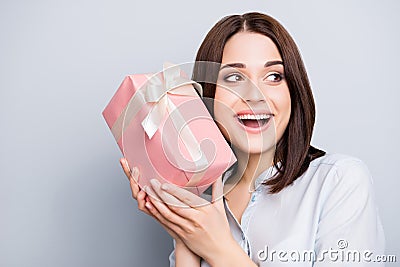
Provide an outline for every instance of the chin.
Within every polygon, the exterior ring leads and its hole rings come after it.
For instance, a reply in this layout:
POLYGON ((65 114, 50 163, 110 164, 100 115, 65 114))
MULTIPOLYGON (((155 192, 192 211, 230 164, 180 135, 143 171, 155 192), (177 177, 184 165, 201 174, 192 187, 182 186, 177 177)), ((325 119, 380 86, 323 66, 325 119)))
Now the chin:
POLYGON ((262 142, 263 141, 258 141, 248 140, 248 143, 244 142, 233 142, 232 144, 234 148, 234 150, 240 150, 240 151, 250 155, 253 154, 259 154, 270 153, 270 152, 274 153, 275 151, 276 146, 275 142, 271 142, 270 140, 262 142))

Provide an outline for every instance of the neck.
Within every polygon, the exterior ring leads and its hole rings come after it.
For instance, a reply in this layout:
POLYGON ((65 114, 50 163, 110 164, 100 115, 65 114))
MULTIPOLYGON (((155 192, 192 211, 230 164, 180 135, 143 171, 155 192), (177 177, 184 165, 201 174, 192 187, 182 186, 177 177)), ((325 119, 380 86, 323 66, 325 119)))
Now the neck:
POLYGON ((247 185, 250 191, 253 191, 255 188, 255 181, 258 176, 264 171, 268 168, 273 165, 273 161, 275 149, 268 150, 262 153, 254 153, 249 154, 238 149, 234 149, 238 162, 238 168, 236 174, 239 176, 241 176, 239 182, 247 185))

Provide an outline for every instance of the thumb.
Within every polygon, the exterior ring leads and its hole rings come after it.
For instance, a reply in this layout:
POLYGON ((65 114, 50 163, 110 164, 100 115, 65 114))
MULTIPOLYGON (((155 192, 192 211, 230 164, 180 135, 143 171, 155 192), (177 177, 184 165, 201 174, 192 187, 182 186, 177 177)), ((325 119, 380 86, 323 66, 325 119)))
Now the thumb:
POLYGON ((223 188, 222 177, 220 177, 213 183, 212 188, 212 203, 217 203, 223 207, 223 200, 222 202, 223 196, 223 188))

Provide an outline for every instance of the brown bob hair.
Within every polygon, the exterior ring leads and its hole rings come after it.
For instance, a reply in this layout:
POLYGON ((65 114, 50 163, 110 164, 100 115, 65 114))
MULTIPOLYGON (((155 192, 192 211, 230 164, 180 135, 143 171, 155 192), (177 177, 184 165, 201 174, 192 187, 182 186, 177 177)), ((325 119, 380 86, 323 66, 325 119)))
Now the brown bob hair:
MULTIPOLYGON (((224 47, 229 38, 235 34, 244 31, 258 33, 268 37, 274 42, 278 49, 283 60, 285 77, 289 90, 291 98, 291 113, 288 125, 282 137, 277 143, 274 158, 274 164, 278 171, 276 175, 263 183, 270 186, 270 192, 275 193, 279 192, 287 186, 291 184, 306 171, 309 166, 310 162, 316 158, 323 156, 325 152, 310 145, 315 119, 315 105, 309 81, 301 56, 295 43, 289 34, 281 24, 273 18, 267 15, 255 12, 239 15, 233 15, 225 17, 215 24, 213 28, 207 34, 198 51, 196 58, 196 62, 210 62, 221 63, 224 47)), ((205 70, 198 66, 202 64, 195 63, 192 80, 198 81, 203 87, 203 94, 204 98, 214 98, 217 79, 219 68, 209 68, 205 70), (216 81, 213 83, 203 81, 209 81, 211 80, 216 81)), ((213 105, 206 104, 213 115, 213 105)))

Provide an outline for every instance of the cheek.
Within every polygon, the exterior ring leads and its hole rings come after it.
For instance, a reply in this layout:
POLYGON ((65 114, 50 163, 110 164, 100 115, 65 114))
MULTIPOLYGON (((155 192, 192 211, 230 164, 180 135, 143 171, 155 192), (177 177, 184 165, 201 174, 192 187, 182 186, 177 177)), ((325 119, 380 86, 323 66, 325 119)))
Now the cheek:
POLYGON ((286 117, 287 123, 290 117, 291 111, 291 99, 289 89, 287 89, 282 97, 282 109, 286 111, 286 117))
POLYGON ((276 123, 278 139, 282 135, 286 128, 288 124, 290 118, 291 112, 291 99, 289 90, 286 85, 282 90, 278 90, 274 96, 273 104, 278 116, 276 123))
POLYGON ((215 95, 214 100, 214 118, 226 139, 230 140, 229 135, 230 124, 233 122, 232 118, 235 114, 233 107, 237 101, 237 97, 233 94, 224 89, 217 86, 215 95))
POLYGON ((233 108, 238 99, 236 95, 223 88, 221 88, 217 86, 216 89, 214 100, 214 110, 215 116, 222 116, 222 118, 224 114, 220 114, 226 112, 230 113, 234 113, 233 108))
POLYGON ((291 99, 289 90, 287 86, 283 85, 282 87, 278 88, 273 88, 273 90, 269 90, 265 93, 266 97, 266 98, 270 100, 270 104, 272 105, 274 110, 279 114, 283 115, 284 114, 290 114, 291 108, 291 99))
POLYGON ((287 115, 284 117, 288 119, 290 117, 291 109, 291 99, 289 91, 287 90, 280 95, 279 100, 279 104, 278 102, 280 112, 285 115, 287 115))

